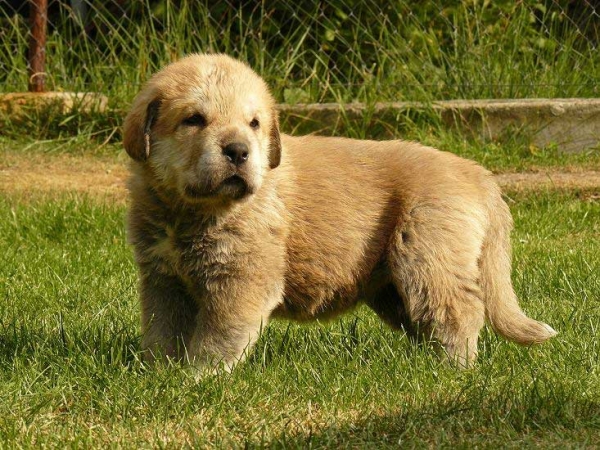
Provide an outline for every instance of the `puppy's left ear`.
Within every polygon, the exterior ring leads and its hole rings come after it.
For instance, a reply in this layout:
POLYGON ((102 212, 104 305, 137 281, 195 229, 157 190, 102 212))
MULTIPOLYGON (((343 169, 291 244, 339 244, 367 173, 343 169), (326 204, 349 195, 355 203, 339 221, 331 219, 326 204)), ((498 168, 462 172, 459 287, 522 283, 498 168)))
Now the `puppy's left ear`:
POLYGON ((269 157, 269 167, 273 169, 280 165, 282 148, 279 127, 278 112, 273 108, 272 117, 272 121, 270 134, 269 157))
POLYGON ((131 158, 137 161, 144 161, 149 157, 151 145, 151 130, 158 117, 159 107, 160 109, 161 99, 155 99, 148 103, 146 109, 134 107, 127 116, 124 123, 124 147, 131 158))

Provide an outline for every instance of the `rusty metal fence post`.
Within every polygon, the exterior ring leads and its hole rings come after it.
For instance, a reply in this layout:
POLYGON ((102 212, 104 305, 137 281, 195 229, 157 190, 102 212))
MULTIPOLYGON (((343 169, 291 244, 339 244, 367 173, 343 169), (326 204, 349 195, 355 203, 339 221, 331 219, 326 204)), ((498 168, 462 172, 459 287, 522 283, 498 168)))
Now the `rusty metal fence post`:
POLYGON ((30 25, 31 27, 30 36, 28 57, 29 79, 28 88, 30 92, 44 92, 45 88, 45 62, 46 48, 47 12, 48 4, 47 0, 30 0, 30 25))

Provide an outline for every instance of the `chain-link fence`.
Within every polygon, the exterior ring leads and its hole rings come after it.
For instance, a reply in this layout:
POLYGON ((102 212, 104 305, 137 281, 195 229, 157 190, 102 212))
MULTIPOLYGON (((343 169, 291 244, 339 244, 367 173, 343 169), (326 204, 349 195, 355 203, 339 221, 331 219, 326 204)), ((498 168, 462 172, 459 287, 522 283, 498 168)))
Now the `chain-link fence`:
POLYGON ((329 2, 314 0, 250 1, 140 0, 49 0, 47 7, 47 28, 42 30, 31 21, 38 4, 47 0, 0 0, 0 90, 4 92, 24 91, 45 81, 45 90, 102 92, 115 102, 128 101, 153 71, 189 52, 224 52, 248 61, 271 85, 279 101, 290 103, 337 101, 429 100, 433 99, 597 96, 599 91, 600 6, 592 0, 497 0, 438 0, 429 2, 336 0, 329 2), (36 65, 45 54, 45 66, 36 65))

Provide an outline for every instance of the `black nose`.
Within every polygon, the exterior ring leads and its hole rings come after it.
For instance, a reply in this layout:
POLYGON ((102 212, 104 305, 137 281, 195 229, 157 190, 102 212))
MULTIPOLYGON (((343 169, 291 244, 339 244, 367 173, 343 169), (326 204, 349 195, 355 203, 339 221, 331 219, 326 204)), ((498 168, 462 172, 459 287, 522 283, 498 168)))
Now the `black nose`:
POLYGON ((223 153, 226 158, 231 162, 237 166, 244 164, 248 159, 249 155, 249 151, 247 145, 243 143, 230 143, 223 148, 223 153))

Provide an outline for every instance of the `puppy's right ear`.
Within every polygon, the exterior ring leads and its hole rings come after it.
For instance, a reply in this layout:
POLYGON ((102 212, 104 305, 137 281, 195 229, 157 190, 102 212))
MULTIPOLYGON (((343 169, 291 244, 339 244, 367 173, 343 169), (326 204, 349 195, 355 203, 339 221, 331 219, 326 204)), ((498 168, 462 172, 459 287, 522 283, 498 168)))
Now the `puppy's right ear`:
POLYGON ((273 107, 272 114, 272 119, 270 135, 269 158, 269 168, 272 169, 278 167, 281 161, 281 157, 282 147, 280 134, 278 113, 273 107))
POLYGON ((125 149, 131 158, 137 161, 144 161, 149 157, 151 146, 151 133, 152 127, 156 121, 161 103, 161 99, 155 99, 149 103, 145 109, 138 107, 134 107, 127 116, 124 123, 124 145, 125 149))

